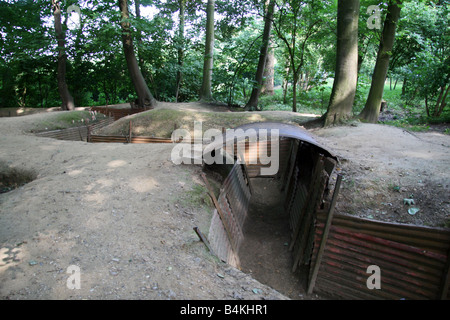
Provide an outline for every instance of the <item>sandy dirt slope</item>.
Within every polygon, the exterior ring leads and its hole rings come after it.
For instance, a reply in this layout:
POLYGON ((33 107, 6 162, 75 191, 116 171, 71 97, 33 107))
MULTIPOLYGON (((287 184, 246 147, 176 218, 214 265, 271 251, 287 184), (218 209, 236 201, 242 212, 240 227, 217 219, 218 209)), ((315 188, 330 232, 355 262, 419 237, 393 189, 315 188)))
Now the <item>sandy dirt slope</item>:
POLYGON ((0 195, 0 299, 286 299, 286 297, 241 272, 222 263, 213 258, 193 230, 194 225, 207 234, 212 211, 210 207, 194 205, 189 195, 199 196, 195 191, 201 183, 199 168, 194 166, 176 166, 170 160, 172 145, 160 144, 133 145, 119 144, 89 144, 82 142, 60 141, 23 134, 31 125, 46 115, 39 115, 0 119, 0 161, 8 166, 36 171, 37 179, 20 188, 0 195), (79 266, 81 271, 81 289, 67 289, 68 269, 72 265, 79 266))
MULTIPOLYGON (((207 206, 206 192, 199 194, 203 187, 199 167, 173 164, 170 160, 172 145, 160 144, 93 144, 39 138, 27 133, 33 125, 45 118, 45 113, 15 118, 0 118, 0 162, 3 166, 35 171, 37 179, 11 192, 0 194, 0 299, 286 299, 287 297, 241 272, 218 261, 209 254, 192 229, 197 225, 204 233, 208 231, 212 208, 207 206), (81 289, 67 289, 68 267, 74 265, 81 268, 81 289)), ((337 212, 382 220, 439 226, 449 220, 450 148, 450 136, 437 133, 409 133, 401 129, 378 125, 360 124, 353 126, 314 130, 310 133, 340 158, 339 170, 345 177, 337 207, 337 212), (409 215, 402 199, 411 197, 415 198, 415 206, 421 210, 413 216, 409 215)))

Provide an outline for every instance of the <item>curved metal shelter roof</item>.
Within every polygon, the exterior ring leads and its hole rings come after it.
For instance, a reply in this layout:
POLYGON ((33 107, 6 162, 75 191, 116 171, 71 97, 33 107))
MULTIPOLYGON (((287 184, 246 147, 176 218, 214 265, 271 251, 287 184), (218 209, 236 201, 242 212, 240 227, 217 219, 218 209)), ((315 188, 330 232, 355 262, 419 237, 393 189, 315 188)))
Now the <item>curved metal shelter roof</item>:
POLYGON ((267 133, 270 134, 271 130, 278 130, 279 137, 293 138, 310 144, 316 147, 326 156, 336 159, 335 155, 317 142, 306 130, 297 126, 289 124, 276 122, 254 122, 233 128, 234 134, 223 133, 223 141, 219 141, 211 143, 205 148, 204 153, 207 153, 221 148, 228 142, 245 140, 249 135, 250 131, 254 130, 259 137, 261 130, 265 130, 263 138, 267 138, 267 133))

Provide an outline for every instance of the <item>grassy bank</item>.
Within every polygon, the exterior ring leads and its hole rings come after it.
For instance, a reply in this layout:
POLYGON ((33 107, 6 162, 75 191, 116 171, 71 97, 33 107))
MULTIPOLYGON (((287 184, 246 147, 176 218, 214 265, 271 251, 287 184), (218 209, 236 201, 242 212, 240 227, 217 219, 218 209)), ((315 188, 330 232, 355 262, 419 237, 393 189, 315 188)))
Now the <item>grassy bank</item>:
POLYGON ((218 113, 210 112, 195 112, 182 110, 168 109, 154 109, 121 119, 111 125, 102 129, 95 133, 105 135, 128 135, 130 119, 132 122, 132 134, 136 136, 149 136, 165 138, 170 138, 175 127, 176 128, 185 129, 193 133, 195 121, 201 122, 203 132, 209 129, 219 129, 217 130, 232 128, 248 123, 257 122, 268 122, 272 121, 296 124, 300 125, 305 122, 312 119, 314 116, 304 116, 295 114, 290 112, 222 112, 218 113))

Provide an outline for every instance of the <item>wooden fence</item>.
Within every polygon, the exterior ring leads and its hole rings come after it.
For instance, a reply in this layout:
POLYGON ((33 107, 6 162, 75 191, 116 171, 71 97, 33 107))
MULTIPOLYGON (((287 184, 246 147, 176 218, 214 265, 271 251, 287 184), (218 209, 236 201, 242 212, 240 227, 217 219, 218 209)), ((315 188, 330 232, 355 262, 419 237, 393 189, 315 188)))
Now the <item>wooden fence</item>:
POLYGON ((95 135, 90 135, 89 140, 89 142, 94 143, 150 143, 172 143, 172 139, 140 136, 130 136, 117 136, 95 135))
POLYGON ((89 139, 90 133, 94 131, 109 125, 115 121, 111 118, 107 118, 98 122, 94 124, 65 129, 48 131, 36 133, 37 136, 56 139, 58 140, 79 141, 88 141, 89 139))

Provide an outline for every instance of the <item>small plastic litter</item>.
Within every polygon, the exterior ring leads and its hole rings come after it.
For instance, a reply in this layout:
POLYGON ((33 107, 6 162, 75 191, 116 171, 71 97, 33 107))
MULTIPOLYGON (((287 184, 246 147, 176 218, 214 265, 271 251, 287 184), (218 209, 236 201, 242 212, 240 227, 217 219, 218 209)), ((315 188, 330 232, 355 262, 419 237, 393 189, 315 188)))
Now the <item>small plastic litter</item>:
POLYGON ((410 208, 408 211, 409 214, 411 215, 415 215, 419 210, 418 208, 410 208))
POLYGON ((38 264, 38 262, 34 260, 30 260, 29 263, 30 266, 33 266, 38 264))

